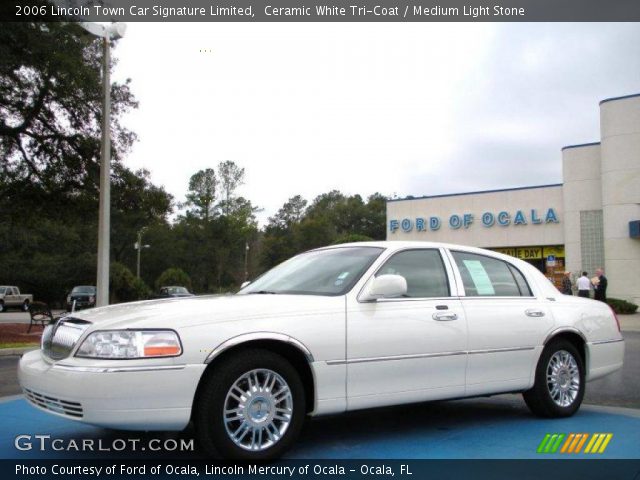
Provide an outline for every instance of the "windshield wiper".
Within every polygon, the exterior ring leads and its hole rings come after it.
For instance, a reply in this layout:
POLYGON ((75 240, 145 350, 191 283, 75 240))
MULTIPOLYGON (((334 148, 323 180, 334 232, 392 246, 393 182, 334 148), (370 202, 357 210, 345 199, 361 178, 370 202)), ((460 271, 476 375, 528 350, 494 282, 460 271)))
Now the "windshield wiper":
POLYGON ((266 290, 258 290, 260 291, 249 292, 249 294, 277 294, 278 292, 266 290))

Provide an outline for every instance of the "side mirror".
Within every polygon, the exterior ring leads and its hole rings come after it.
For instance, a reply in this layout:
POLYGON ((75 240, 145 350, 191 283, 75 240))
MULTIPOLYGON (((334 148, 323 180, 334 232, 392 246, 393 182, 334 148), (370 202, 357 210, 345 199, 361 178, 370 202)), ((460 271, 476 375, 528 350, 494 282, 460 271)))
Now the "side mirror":
POLYGON ((386 274, 374 278, 365 294, 359 299, 362 301, 374 301, 380 298, 387 298, 400 297, 406 294, 407 290, 407 284, 406 280, 403 276, 390 274, 386 274))
POLYGON ((242 289, 249 285, 252 282, 248 281, 246 281, 241 284, 240 289, 242 289))

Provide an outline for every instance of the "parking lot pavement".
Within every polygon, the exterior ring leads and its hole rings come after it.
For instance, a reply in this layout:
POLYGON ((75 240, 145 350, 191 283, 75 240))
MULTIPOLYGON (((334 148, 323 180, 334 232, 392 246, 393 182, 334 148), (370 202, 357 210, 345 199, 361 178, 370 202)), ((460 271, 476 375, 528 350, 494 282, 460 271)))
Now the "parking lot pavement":
MULTIPOLYGON (((640 442, 640 415, 634 410, 585 407, 574 416, 566 419, 543 420, 532 416, 523 405, 515 406, 510 402, 478 400, 440 402, 372 410, 316 419, 309 421, 300 439, 286 457, 304 459, 469 459, 478 458, 499 459, 564 458, 581 459, 605 458, 640 459, 640 450, 636 447, 640 442), (573 433, 612 433, 612 438, 604 452, 596 454, 538 454, 538 447, 547 433, 563 433, 567 435, 573 433)), ((36 410, 23 399, 13 399, 0 403, 0 422, 3 426, 0 436, 0 457, 20 460, 52 458, 59 459, 135 458, 201 458, 199 451, 183 453, 141 451, 150 439, 183 439, 188 442, 192 438, 192 433, 173 434, 112 431, 85 425, 36 410), (80 451, 63 449, 72 440, 80 444, 83 439, 94 439, 94 450, 100 445, 101 451, 80 451), (140 448, 136 453, 129 449, 122 452, 106 451, 116 440, 130 444, 137 439, 140 448), (61 439, 57 444, 58 452, 49 447, 41 451, 34 435, 49 434, 50 440, 61 439), (17 450, 15 440, 18 435, 31 435, 34 448, 26 451, 17 450)))

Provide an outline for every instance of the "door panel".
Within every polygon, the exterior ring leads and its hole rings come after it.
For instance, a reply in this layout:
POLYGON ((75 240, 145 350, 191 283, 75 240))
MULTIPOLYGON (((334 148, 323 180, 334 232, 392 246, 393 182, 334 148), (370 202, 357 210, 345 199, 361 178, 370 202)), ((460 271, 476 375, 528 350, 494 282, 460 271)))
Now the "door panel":
POLYGON ((467 316, 469 336, 469 353, 467 375, 467 395, 513 390, 528 387, 541 348, 537 345, 542 331, 546 331, 553 325, 548 308, 540 305, 537 299, 509 298, 466 298, 461 301, 467 316), (527 310, 539 311, 545 315, 538 317, 532 317, 525 314, 527 310))
POLYGON ((407 281, 407 294, 410 298, 380 299, 374 302, 361 303, 354 299, 347 307, 347 386, 348 408, 352 409, 464 395, 465 379, 467 331, 465 314, 459 299, 447 295, 451 290, 448 279, 452 277, 450 267, 445 265, 437 249, 417 249, 398 252, 375 273, 402 275, 407 281), (426 298, 430 295, 439 297, 426 298))
POLYGON ((465 293, 461 300, 467 318, 468 338, 467 395, 472 395, 522 389, 529 386, 540 351, 538 344, 541 333, 547 330, 552 324, 551 314, 545 303, 532 296, 531 289, 520 271, 507 261, 473 253, 452 251, 452 256, 459 270, 465 293))

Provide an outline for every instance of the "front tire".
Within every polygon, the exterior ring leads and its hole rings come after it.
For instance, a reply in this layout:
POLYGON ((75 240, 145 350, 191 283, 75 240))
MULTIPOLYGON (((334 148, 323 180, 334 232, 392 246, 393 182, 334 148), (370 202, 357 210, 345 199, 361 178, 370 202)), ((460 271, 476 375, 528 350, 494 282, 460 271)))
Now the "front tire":
POLYGON ((5 309, 4 302, 2 301, 0 301, 0 313, 4 311, 5 309))
POLYGON ((267 460, 277 458, 287 451, 300 433, 306 415, 304 387, 297 371, 285 358, 268 350, 250 349, 233 354, 212 370, 205 379, 195 407, 194 422, 200 446, 207 455, 217 452, 225 458, 241 460, 267 460))
POLYGON ((549 418, 566 417, 573 415, 580 408, 585 392, 585 380, 584 361, 576 347, 569 341, 562 339, 557 339, 550 342, 543 351, 536 368, 535 381, 533 388, 523 393, 523 397, 530 410, 536 415, 549 418))

